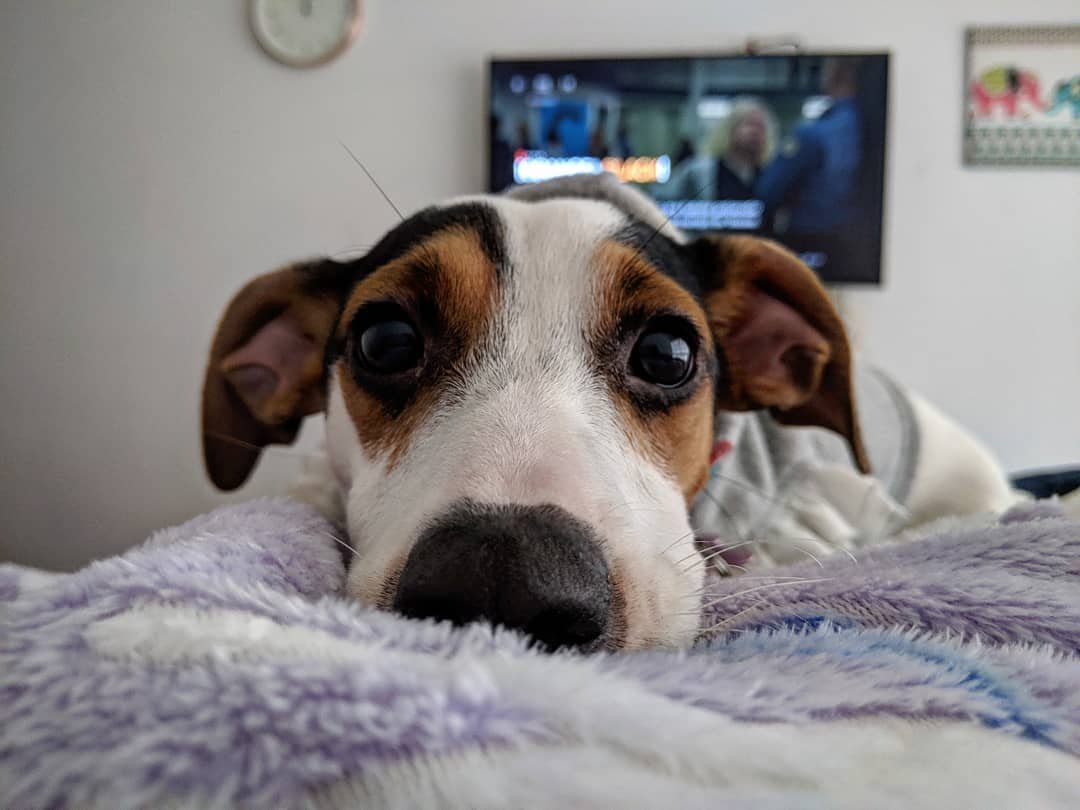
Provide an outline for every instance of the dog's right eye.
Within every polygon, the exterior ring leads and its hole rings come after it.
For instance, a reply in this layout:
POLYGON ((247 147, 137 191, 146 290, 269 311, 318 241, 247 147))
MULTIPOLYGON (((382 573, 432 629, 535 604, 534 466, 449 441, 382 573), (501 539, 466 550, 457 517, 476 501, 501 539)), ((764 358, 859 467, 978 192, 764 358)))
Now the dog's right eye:
POLYGON ((637 377, 661 388, 675 388, 684 384, 692 377, 694 370, 694 347, 685 327, 678 325, 659 324, 643 333, 632 350, 630 361, 631 369, 637 377))
POLYGON ((416 366, 422 354, 422 342, 415 328, 405 320, 390 318, 369 324, 361 333, 358 348, 359 359, 365 368, 372 372, 382 374, 391 374, 403 372, 416 366))

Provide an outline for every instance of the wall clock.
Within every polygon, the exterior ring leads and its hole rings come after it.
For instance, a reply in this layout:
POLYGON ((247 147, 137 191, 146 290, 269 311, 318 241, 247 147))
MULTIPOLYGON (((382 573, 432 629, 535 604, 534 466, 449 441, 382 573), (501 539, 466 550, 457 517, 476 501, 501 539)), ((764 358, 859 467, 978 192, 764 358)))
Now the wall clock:
POLYGON ((299 68, 312 67, 325 64, 344 52, 360 32, 362 20, 362 0, 249 0, 249 21, 254 37, 265 52, 280 63, 299 68))

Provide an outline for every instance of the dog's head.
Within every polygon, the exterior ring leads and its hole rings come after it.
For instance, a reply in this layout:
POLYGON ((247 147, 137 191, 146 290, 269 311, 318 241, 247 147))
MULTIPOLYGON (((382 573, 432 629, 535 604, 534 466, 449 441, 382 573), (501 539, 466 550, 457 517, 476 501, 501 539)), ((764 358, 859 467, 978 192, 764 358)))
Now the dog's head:
POLYGON ((696 563, 687 507, 708 478, 714 411, 769 408, 782 423, 825 426, 847 437, 858 465, 865 467, 850 390, 849 350, 840 320, 813 273, 782 247, 749 237, 719 237, 684 243, 601 199, 481 197, 424 210, 396 227, 364 257, 347 263, 323 259, 288 267, 253 280, 230 302, 215 337, 203 392, 204 452, 210 478, 224 490, 242 485, 266 444, 292 442, 305 415, 326 411, 328 457, 345 494, 349 539, 359 555, 350 563, 349 593, 367 604, 459 622, 483 619, 524 630, 548 646, 627 648, 688 643, 698 628, 703 567, 696 563))

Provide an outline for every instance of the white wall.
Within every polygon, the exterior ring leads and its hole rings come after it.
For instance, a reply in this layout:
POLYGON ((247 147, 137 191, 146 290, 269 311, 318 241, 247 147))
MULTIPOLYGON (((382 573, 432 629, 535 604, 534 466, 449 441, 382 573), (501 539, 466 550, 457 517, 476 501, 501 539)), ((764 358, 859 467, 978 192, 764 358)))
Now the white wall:
MULTIPOLYGON (((154 529, 225 501, 203 479, 199 454, 198 399, 204 353, 220 308, 242 281, 287 259, 371 243, 396 217, 339 147, 339 138, 355 148, 403 210, 482 186, 484 114, 482 57, 489 52, 679 51, 731 48, 749 34, 799 33, 813 47, 891 48, 894 54, 886 288, 849 293, 846 302, 864 349, 979 431, 1011 468, 1080 461, 1080 174, 1063 171, 969 171, 960 167, 961 30, 966 23, 1075 21, 1075 0, 868 3, 852 1, 779 2, 542 0, 537 2, 368 0, 368 30, 352 50, 330 67, 305 73, 276 66, 258 51, 246 30, 243 1, 39 0, 0 5, 0 529, 0 558, 64 568, 122 549, 154 529)), ((293 454, 271 453, 242 498, 279 487, 299 463, 293 454)))

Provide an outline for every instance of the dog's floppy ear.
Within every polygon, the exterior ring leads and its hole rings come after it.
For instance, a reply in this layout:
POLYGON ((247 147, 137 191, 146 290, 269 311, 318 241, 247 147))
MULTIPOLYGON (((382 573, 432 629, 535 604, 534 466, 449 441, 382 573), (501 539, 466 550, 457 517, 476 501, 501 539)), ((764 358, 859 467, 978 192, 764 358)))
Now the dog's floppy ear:
POLYGON ((851 353, 842 321, 814 273, 791 252, 772 242, 752 237, 731 236, 703 239, 695 246, 705 254, 705 305, 717 346, 726 367, 726 376, 719 381, 717 408, 733 411, 769 408, 777 421, 788 425, 823 426, 846 438, 859 471, 871 472, 860 434, 852 389, 851 353))
POLYGON ((232 490, 244 484, 265 445, 293 443, 304 417, 324 409, 324 351, 340 307, 344 288, 342 266, 329 260, 317 260, 290 266, 254 279, 235 295, 222 317, 212 344, 202 395, 202 444, 206 470, 213 483, 222 490, 232 490))

